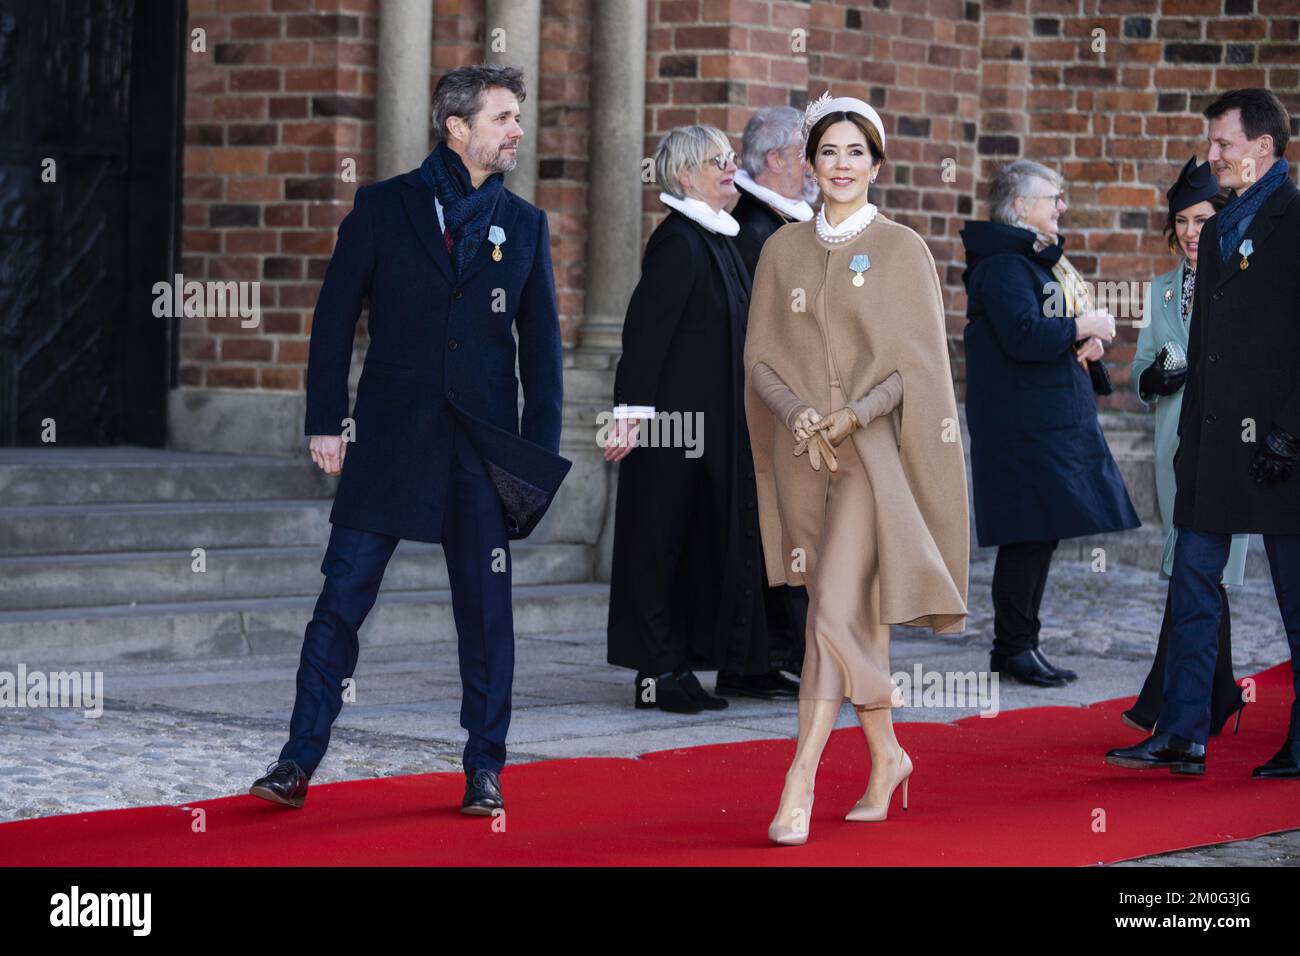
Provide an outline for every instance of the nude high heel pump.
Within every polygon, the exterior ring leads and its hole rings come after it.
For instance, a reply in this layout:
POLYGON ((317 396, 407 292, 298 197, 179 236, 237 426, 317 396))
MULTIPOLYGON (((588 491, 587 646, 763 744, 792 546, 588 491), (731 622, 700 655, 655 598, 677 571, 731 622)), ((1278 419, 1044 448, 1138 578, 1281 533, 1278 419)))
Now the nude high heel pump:
POLYGON ((883 806, 875 806, 858 801, 844 819, 854 822, 880 822, 886 820, 893 794, 901 783, 903 788, 902 799, 902 807, 905 811, 908 806, 908 780, 913 770, 913 765, 908 754, 903 750, 896 771, 883 806))
POLYGON ((796 846, 806 844, 809 835, 813 800, 810 798, 809 804, 806 810, 799 808, 797 812, 802 812, 803 827, 799 826, 799 815, 795 817, 795 827, 789 827, 773 823, 769 826, 768 835, 771 842, 784 846, 796 846))

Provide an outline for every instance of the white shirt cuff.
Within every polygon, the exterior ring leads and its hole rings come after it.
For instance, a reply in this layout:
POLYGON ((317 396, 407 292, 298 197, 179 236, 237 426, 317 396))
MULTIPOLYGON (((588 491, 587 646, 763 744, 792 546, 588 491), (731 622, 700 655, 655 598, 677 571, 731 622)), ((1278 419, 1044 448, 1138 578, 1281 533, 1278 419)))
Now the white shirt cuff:
POLYGON ((620 405, 613 408, 613 417, 616 419, 647 419, 654 418, 656 413, 654 406, 628 405, 620 405))

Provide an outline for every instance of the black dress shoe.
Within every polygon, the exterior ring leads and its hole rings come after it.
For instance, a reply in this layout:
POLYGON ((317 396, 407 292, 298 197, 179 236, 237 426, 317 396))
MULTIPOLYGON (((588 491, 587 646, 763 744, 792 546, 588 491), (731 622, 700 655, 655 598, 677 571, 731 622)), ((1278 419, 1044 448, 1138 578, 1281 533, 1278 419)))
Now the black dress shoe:
POLYGON ((769 700, 777 699, 788 700, 798 699, 799 683, 788 678, 778 670, 772 670, 765 674, 757 675, 742 675, 731 672, 720 671, 716 684, 717 693, 729 696, 769 700))
POLYGON ((1077 680, 1078 676, 1076 672, 1072 670, 1059 667, 1051 663, 1045 656, 1039 648, 1034 648, 1033 652, 1041 664, 1049 671, 1056 674, 1068 682, 1077 680))
POLYGON ((1268 762, 1253 769, 1252 777, 1284 779, 1300 779, 1300 740, 1294 740, 1288 739, 1281 748, 1268 762))
POLYGON ((1205 745, 1169 733, 1159 732, 1133 747, 1111 749, 1105 756, 1106 762, 1116 766, 1133 769, 1170 769, 1173 773, 1203 775, 1206 767, 1205 745))
POLYGON ((688 696, 700 704, 704 710, 720 710, 729 707, 729 702, 723 698, 709 694, 702 686, 694 673, 689 671, 678 677, 679 684, 688 696))
POLYGON ((800 687, 800 680, 788 676, 780 669, 775 669, 770 672, 769 676, 776 687, 789 693, 794 699, 798 698, 800 687))
POLYGON ((309 779, 296 762, 288 760, 280 760, 269 765, 267 775, 255 780, 249 790, 250 794, 269 801, 297 808, 304 806, 309 779))
POLYGON ((504 808, 498 773, 483 769, 466 770, 467 783, 460 812, 470 815, 490 816, 496 810, 504 808))
POLYGON ((658 709, 675 713, 698 713, 704 710, 702 703, 690 695, 675 676, 670 675, 659 679, 647 673, 637 673, 634 700, 636 709, 658 709))
POLYGON ((1043 687, 1062 687, 1067 683, 1066 679, 1045 666, 1033 649, 1010 655, 992 653, 990 659, 990 669, 1012 678, 1021 683, 1043 687))

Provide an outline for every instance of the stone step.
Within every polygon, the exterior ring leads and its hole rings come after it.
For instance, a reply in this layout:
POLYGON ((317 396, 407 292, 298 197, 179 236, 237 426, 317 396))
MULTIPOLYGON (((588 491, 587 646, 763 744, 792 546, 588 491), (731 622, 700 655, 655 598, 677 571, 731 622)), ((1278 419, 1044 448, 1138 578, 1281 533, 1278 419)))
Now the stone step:
POLYGON ((192 453, 126 446, 97 448, 28 447, 0 449, 0 506, 132 503, 163 501, 246 501, 256 499, 303 499, 332 497, 337 478, 327 478, 305 453, 297 458, 192 453))
POLYGON ((319 545, 328 539, 330 528, 328 519, 331 503, 328 499, 296 500, 194 501, 0 507, 0 556, 137 551, 189 551, 195 547, 214 548, 319 545))
POLYGON ((1134 508, 1144 525, 1151 524, 1159 525, 1159 508, 1156 490, 1154 460, 1150 457, 1113 454, 1115 462, 1134 508))
MULTIPOLYGON (((316 600, 313 596, 62 609, 0 611, 0 666, 11 670, 20 662, 32 668, 52 668, 86 664, 230 657, 274 653, 297 653, 316 600)), ((608 618, 608 585, 579 583, 518 586, 513 591, 514 630, 518 634, 604 631, 608 618)), ((364 646, 449 642, 456 640, 450 590, 393 591, 382 595, 359 631, 364 646)))
MULTIPOLYGON (((320 569, 326 545, 323 540, 307 546, 254 548, 211 548, 205 553, 206 571, 194 572, 191 552, 178 550, 123 553, 28 555, 0 558, 0 610, 58 608, 269 597, 318 594, 324 580, 320 569)), ((583 545, 541 545, 523 541, 511 545, 511 569, 514 586, 584 582, 592 580, 593 549, 583 545)), ((385 571, 381 593, 449 588, 445 557, 439 545, 404 540, 398 547, 385 571)))
MULTIPOLYGON (((313 545, 323 547, 332 529, 328 519, 332 503, 330 499, 289 500, 205 501, 0 507, 0 557, 143 551, 189 551, 196 547, 216 548, 280 547, 313 545)), ((574 530, 563 525, 564 509, 554 507, 526 540, 535 544, 575 540, 574 530)))

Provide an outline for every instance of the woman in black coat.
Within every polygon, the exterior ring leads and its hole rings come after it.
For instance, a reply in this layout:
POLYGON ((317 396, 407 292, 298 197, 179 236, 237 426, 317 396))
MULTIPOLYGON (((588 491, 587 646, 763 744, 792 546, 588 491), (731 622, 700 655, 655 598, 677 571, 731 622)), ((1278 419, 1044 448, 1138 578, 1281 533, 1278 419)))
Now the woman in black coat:
POLYGON ((1093 387, 1106 390, 1099 373, 1103 344, 1114 337, 1114 318, 1094 308, 1082 279, 1064 257, 1058 220, 1066 207, 1060 177, 1048 168, 1024 159, 1004 167, 995 176, 990 196, 992 222, 968 222, 961 234, 966 248, 967 323, 965 334, 967 420, 971 438, 972 481, 979 546, 998 546, 993 582, 994 636, 991 669, 1036 686, 1061 686, 1078 675, 1052 666, 1038 649, 1039 611, 1052 555, 1060 539, 1136 528, 1140 525, 1098 422, 1093 387))
POLYGON ((732 241, 739 225, 723 208, 734 196, 735 156, 725 135, 711 126, 691 126, 670 131, 655 152, 660 198, 671 211, 648 240, 640 279, 629 304, 623 328, 623 354, 616 373, 614 426, 606 441, 606 459, 620 461, 613 547, 608 635, 608 662, 636 670, 635 705, 689 713, 726 707, 727 701, 704 692, 692 667, 760 674, 769 671, 755 480, 744 413, 742 356, 749 297, 749 275, 732 241))

